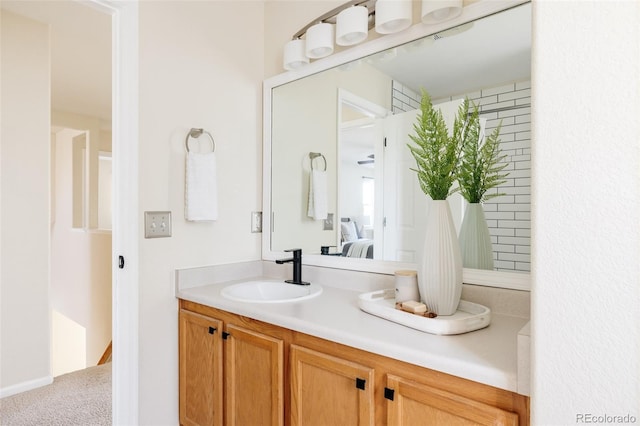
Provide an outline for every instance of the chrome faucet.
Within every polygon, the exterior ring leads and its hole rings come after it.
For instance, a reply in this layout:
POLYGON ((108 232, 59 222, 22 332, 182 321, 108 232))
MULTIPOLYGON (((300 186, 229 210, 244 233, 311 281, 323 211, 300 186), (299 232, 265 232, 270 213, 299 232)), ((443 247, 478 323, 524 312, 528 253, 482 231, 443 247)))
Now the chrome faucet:
POLYGON ((280 259, 276 260, 276 264, 282 264, 290 262, 294 263, 293 264, 293 280, 285 280, 286 283, 301 285, 310 285, 310 283, 302 281, 301 274, 302 276, 302 249, 289 249, 284 252, 293 252, 293 257, 286 259, 280 259))

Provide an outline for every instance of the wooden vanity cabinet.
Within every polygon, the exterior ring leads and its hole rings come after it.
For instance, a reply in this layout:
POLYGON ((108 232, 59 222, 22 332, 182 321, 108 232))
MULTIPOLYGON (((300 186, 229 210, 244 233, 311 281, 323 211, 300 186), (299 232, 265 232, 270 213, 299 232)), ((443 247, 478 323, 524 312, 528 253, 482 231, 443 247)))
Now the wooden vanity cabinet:
POLYGON ((314 426, 339 425, 370 426, 374 425, 374 372, 372 368, 344 359, 292 344, 290 352, 291 362, 290 384, 291 388, 291 426, 314 426))
POLYGON ((529 398, 518 394, 361 350, 191 302, 180 300, 180 421, 182 425, 209 424, 243 425, 280 424, 295 426, 334 425, 484 425, 529 425, 529 398), (223 327, 228 336, 225 341, 219 333, 213 333, 219 344, 209 342, 209 327, 223 327), (220 383, 221 377, 224 383, 224 393, 220 383), (224 414, 220 408, 225 403, 224 414))
POLYGON ((387 425, 407 426, 415 425, 434 426, 446 425, 450 426, 493 425, 518 426, 518 414, 470 399, 451 392, 439 389, 392 375, 388 375, 385 390, 385 398, 388 399, 387 406, 387 425))
POLYGON ((179 349, 180 425, 230 425, 267 425, 284 425, 284 339, 264 334, 243 326, 240 317, 188 302, 182 301, 179 316, 179 349))
POLYGON ((222 341, 219 337, 223 328, 222 321, 182 309, 179 313, 179 402, 180 424, 184 426, 207 425, 222 425, 223 419, 223 353, 222 341))
POLYGON ((284 385, 284 345, 283 340, 252 331, 229 323, 225 328, 228 334, 225 344, 225 411, 226 425, 284 425, 284 403, 283 399, 284 385))
POLYGON ((374 424, 394 426, 435 425, 507 425, 529 426, 529 398, 515 393, 418 366, 300 333, 293 333, 293 344, 341 359, 354 361, 371 369, 373 373, 374 411, 374 424))

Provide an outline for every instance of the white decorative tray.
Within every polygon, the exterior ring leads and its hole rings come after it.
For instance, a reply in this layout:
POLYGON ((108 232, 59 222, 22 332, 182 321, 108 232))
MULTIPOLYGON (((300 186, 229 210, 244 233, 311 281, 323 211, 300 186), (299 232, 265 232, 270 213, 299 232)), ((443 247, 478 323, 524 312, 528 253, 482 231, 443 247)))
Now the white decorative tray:
POLYGON ((362 294, 359 297, 358 303, 361 310, 388 320, 428 333, 440 335, 447 335, 460 334, 480 329, 489 326, 491 319, 491 310, 485 306, 463 300, 459 303, 457 312, 452 315, 430 318, 403 311, 395 308, 395 294, 393 290, 381 290, 362 294))

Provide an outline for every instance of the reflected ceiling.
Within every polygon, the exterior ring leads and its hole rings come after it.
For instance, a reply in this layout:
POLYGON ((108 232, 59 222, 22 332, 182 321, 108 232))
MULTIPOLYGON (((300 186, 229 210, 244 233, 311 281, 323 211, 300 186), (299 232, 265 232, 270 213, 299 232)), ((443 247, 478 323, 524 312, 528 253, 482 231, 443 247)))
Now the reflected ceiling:
POLYGON ((371 60, 371 64, 386 74, 417 92, 422 88, 426 89, 434 100, 455 93, 465 93, 473 91, 480 87, 492 87, 506 81, 526 80, 530 77, 531 63, 530 55, 531 43, 531 5, 527 4, 495 15, 488 19, 482 19, 439 33, 418 41, 393 49, 391 53, 381 53, 371 60), (460 55, 455 52, 465 51, 465 55, 460 55))

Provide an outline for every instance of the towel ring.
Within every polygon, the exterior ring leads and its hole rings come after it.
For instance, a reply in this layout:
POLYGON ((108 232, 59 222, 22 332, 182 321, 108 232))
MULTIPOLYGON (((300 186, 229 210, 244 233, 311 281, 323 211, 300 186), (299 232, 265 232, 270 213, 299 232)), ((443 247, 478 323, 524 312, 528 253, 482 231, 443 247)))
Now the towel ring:
POLYGON ((185 143, 186 151, 190 153, 189 144, 189 140, 190 138, 194 138, 196 139, 203 135, 203 134, 207 135, 211 142, 212 148, 212 152, 215 152, 215 142, 211 134, 203 129, 200 129, 192 128, 185 138, 185 143))
POLYGON ((313 160, 318 157, 321 157, 324 162, 324 170, 321 171, 326 171, 327 169, 327 163, 326 159, 324 155, 320 153, 310 152, 309 155, 311 167, 311 170, 314 170, 313 164, 313 160))

